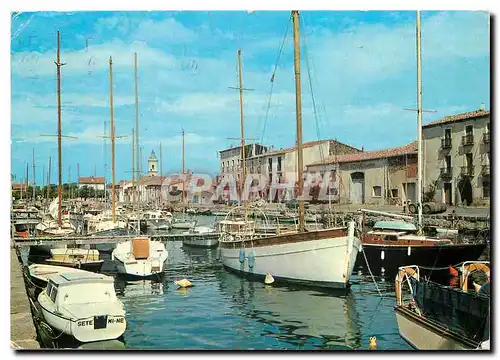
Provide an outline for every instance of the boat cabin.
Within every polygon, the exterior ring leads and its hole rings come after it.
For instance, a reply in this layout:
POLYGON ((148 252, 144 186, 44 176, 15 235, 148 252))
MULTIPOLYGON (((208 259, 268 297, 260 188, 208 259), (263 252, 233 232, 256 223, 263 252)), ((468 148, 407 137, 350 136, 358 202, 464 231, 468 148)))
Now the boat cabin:
POLYGON ((238 235, 240 236, 251 235, 255 233, 255 221, 233 220, 221 220, 217 225, 219 232, 231 235, 238 235))
POLYGON ((116 300, 116 295, 114 287, 114 278, 109 276, 87 272, 69 272, 50 276, 48 280, 48 284, 46 290, 46 294, 56 306, 56 310, 61 305, 81 304, 107 302, 111 302, 116 300))
POLYGON ((438 239, 432 238, 422 235, 416 235, 417 230, 414 224, 408 223, 401 221, 380 221, 375 223, 372 231, 367 232, 363 239, 363 243, 368 244, 406 245, 420 246, 445 245, 453 245, 452 241, 448 239, 438 239))

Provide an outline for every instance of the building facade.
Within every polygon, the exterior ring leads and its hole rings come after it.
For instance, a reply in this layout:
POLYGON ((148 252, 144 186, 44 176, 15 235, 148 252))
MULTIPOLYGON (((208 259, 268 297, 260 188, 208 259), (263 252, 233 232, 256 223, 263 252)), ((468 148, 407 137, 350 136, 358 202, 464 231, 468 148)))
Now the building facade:
POLYGON ((103 177, 97 177, 92 176, 88 177, 79 177, 78 182, 78 189, 82 188, 83 186, 87 186, 92 188, 95 190, 93 191, 100 190, 104 190, 105 188, 105 178, 103 177))
POLYGON ((153 176, 159 175, 158 174, 158 159, 156 158, 154 150, 153 149, 150 156, 148 159, 148 175, 153 176))
POLYGON ((448 116, 423 125, 422 130, 423 135, 424 181, 424 192, 431 196, 434 201, 441 202, 451 205, 489 205, 491 184, 490 179, 490 111, 481 109, 474 111, 448 116))
POLYGON ((376 205, 389 204, 402 204, 407 201, 416 202, 417 143, 414 142, 401 147, 374 151, 351 153, 330 156, 326 161, 321 161, 307 165, 307 172, 318 173, 322 176, 327 172, 332 172, 333 180, 330 184, 331 188, 328 193, 333 201, 344 204, 372 204, 376 205))

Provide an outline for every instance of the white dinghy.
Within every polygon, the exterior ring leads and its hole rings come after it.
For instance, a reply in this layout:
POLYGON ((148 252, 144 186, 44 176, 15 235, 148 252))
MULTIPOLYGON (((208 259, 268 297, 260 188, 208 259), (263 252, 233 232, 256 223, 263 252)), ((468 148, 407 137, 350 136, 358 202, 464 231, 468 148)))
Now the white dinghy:
POLYGON ((132 277, 139 278, 147 278, 156 277, 163 274, 165 263, 168 257, 168 252, 162 242, 158 241, 153 241, 148 237, 136 237, 131 240, 118 244, 112 253, 112 259, 116 262, 118 273, 132 277))
POLYGON ((38 299, 46 323, 59 332, 72 336, 80 342, 85 343, 89 342, 116 339, 123 335, 126 328, 125 311, 122 303, 116 296, 113 277, 81 270, 77 272, 62 273, 48 277, 48 287, 39 294, 38 299))

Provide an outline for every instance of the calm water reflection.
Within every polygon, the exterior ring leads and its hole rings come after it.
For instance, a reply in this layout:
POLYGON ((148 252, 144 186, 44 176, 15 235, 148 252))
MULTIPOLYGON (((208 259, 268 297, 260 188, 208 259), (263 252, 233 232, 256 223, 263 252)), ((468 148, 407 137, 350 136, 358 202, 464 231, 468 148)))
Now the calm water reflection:
MULTIPOLYGON (((321 291, 286 287, 269 287, 260 282, 249 281, 227 272, 217 260, 217 250, 198 249, 183 247, 180 242, 168 243, 169 259, 165 277, 160 281, 128 281, 117 276, 116 283, 117 294, 125 304, 128 325, 124 337, 127 348, 138 349, 328 349, 336 350, 367 349, 370 336, 378 336, 378 349, 410 349, 399 337, 393 311, 394 302, 392 281, 376 278, 383 296, 388 297, 381 299, 370 277, 365 275, 355 275, 351 291, 344 293, 326 293, 321 291), (187 278, 195 285, 188 289, 177 289, 174 280, 187 278)), ((107 268, 112 270, 112 263, 107 263, 107 268)))

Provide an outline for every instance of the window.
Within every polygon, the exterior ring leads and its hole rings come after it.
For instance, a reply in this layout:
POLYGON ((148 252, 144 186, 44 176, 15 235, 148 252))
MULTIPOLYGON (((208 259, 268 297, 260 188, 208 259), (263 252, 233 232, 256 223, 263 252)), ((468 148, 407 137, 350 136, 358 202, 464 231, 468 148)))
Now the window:
POLYGON ((374 186, 373 189, 373 197, 381 197, 382 192, 380 191, 382 190, 381 186, 374 186))
POLYGON ((466 164, 467 168, 471 168, 473 165, 473 157, 472 153, 466 153, 466 164))
POLYGON ((391 197, 394 198, 398 198, 398 189, 391 189, 391 197))
POLYGON ((152 164, 152 170, 154 170, 154 164, 152 164))
POLYGON ((488 180, 483 180, 482 184, 483 190, 483 198, 489 198, 490 196, 490 181, 488 180))
POLYGON ((445 139, 451 139, 451 130, 452 129, 449 128, 445 129, 445 139))
POLYGON ((57 296, 57 292, 58 292, 56 287, 52 287, 52 290, 50 296, 50 298, 54 304, 57 296))
POLYGON ((446 169, 451 169, 451 157, 452 156, 448 155, 445 157, 445 161, 446 169))
POLYGON ((472 136, 473 134, 473 125, 467 125, 465 128, 466 135, 468 136, 472 136))

